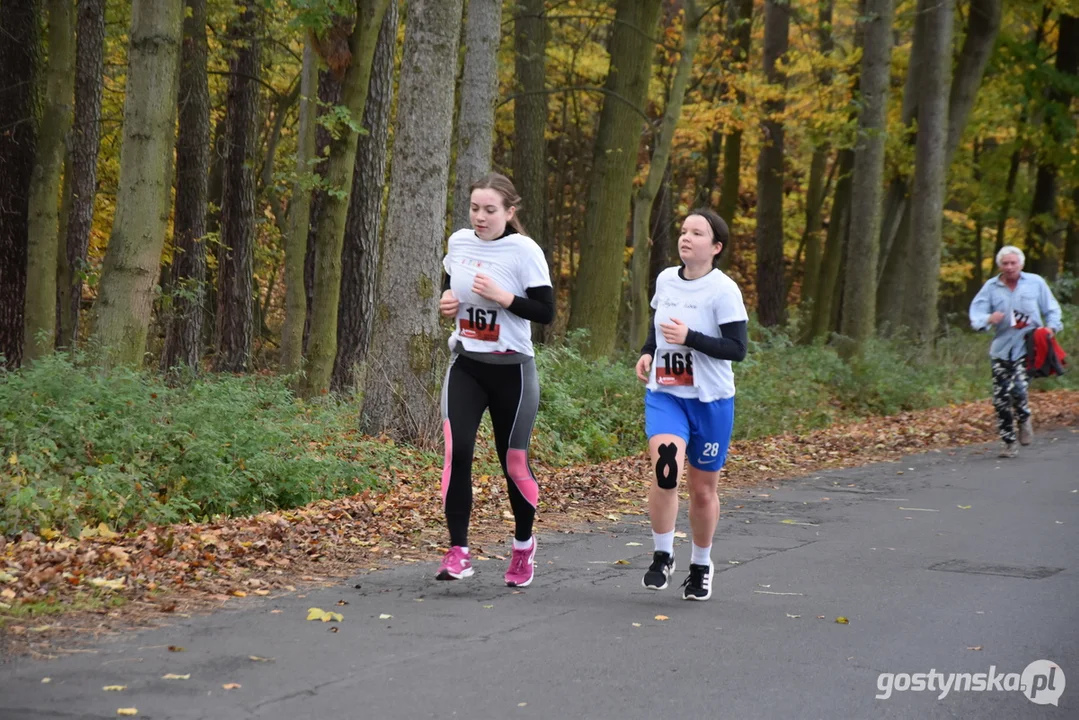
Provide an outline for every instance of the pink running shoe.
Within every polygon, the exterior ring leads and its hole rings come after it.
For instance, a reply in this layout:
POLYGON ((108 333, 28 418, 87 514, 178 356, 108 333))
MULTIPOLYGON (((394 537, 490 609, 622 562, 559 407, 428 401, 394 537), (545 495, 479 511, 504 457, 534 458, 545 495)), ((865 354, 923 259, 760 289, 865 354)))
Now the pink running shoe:
POLYGON ((473 569, 469 553, 458 546, 453 546, 445 555, 440 566, 437 576, 437 580, 447 580, 462 579, 473 575, 473 569))
POLYGON ((526 587, 532 582, 534 575, 534 559, 537 547, 537 543, 533 535, 531 547, 521 550, 513 549, 509 568, 505 575, 506 584, 511 587, 526 587))

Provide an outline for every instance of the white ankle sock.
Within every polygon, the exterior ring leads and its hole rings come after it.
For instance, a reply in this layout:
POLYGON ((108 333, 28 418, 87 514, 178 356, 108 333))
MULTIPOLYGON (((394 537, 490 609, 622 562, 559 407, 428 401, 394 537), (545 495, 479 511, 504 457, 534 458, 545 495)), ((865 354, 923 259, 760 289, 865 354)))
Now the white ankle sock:
POLYGON ((516 550, 523 550, 531 548, 534 540, 530 537, 526 542, 518 541, 515 537, 513 540, 513 548, 516 550))
POLYGON ((710 556, 711 544, 708 547, 702 548, 693 543, 692 545, 691 564, 702 565, 707 566, 710 561, 710 556))
POLYGON ((469 552, 469 547, 467 546, 460 546, 460 549, 466 554, 470 553, 469 552))
POLYGON ((656 551, 662 551, 667 553, 673 555, 674 530, 664 533, 658 533, 653 531, 654 546, 656 551))

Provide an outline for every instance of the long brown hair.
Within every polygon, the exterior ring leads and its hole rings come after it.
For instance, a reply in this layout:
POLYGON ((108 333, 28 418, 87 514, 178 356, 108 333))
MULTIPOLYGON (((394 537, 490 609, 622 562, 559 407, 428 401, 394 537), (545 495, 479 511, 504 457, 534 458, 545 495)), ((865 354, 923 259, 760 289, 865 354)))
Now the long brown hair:
POLYGON ((527 234, 522 223, 519 219, 521 198, 518 194, 511 180, 502 174, 491 172, 474 182, 469 189, 470 193, 478 189, 492 189, 502 197, 504 209, 508 211, 511 207, 517 208, 513 216, 507 223, 518 233, 522 235, 527 234))

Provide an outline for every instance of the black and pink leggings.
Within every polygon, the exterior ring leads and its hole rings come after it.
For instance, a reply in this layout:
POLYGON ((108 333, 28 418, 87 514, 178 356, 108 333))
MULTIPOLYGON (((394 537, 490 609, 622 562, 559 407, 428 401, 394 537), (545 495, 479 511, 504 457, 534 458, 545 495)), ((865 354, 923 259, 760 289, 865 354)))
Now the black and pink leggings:
POLYGON ((441 401, 445 449, 445 458, 442 479, 442 496, 452 546, 467 546, 472 499, 471 471, 477 431, 484 411, 489 408, 497 452, 508 483, 510 503, 515 519, 515 538, 523 542, 531 538, 538 499, 538 484, 528 463, 528 447, 539 404, 539 385, 534 360, 530 358, 521 364, 492 364, 455 354, 447 371, 442 391, 441 401))

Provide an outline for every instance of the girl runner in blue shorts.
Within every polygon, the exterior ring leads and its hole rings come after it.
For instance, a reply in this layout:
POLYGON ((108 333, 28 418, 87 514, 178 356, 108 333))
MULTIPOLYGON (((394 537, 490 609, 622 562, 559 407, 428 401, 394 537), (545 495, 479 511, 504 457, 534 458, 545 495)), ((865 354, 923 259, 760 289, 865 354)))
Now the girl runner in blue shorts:
POLYGON ((735 388, 731 363, 745 358, 747 342, 747 314, 738 285, 714 265, 728 240, 729 232, 725 221, 711 209, 694 209, 683 222, 678 248, 682 264, 660 272, 651 306, 655 311, 653 326, 636 367, 637 377, 647 384, 645 399, 645 428, 655 473, 649 492, 649 506, 655 549, 652 562, 642 581, 647 589, 664 590, 675 567, 673 542, 678 505, 677 485, 688 460, 689 517, 692 535, 692 551, 688 576, 682 586, 683 599, 703 601, 711 597, 714 565, 709 554, 720 511, 717 489, 720 470, 725 463, 733 427, 735 388))

